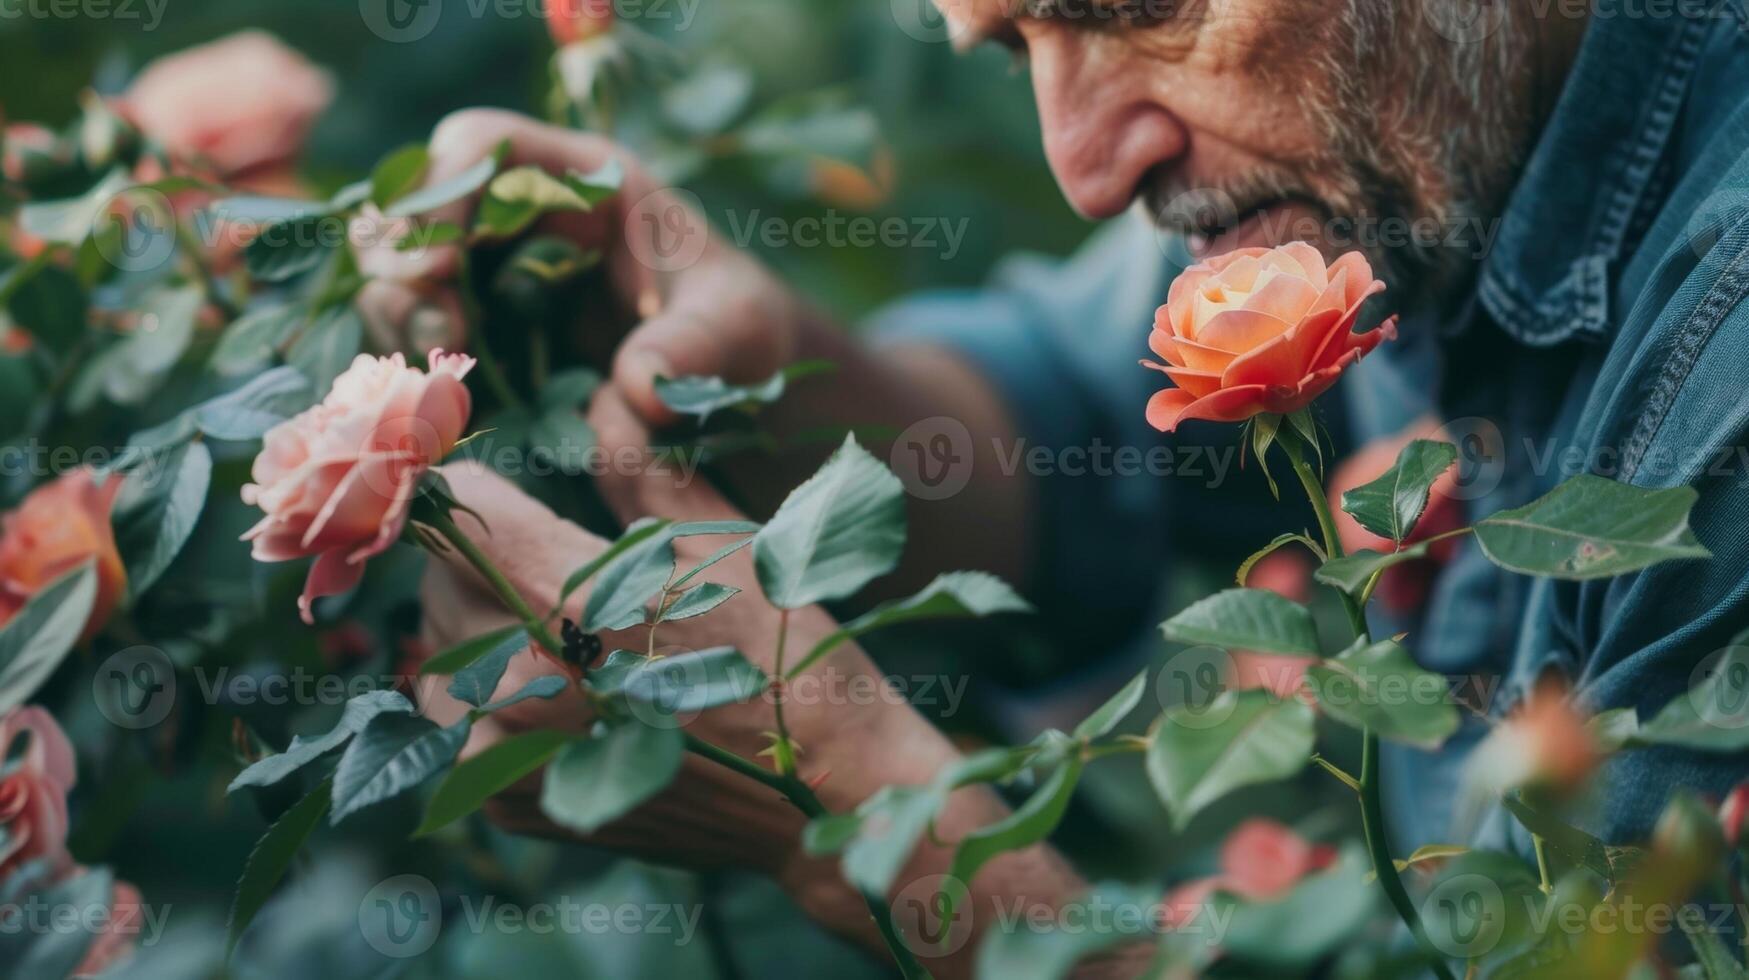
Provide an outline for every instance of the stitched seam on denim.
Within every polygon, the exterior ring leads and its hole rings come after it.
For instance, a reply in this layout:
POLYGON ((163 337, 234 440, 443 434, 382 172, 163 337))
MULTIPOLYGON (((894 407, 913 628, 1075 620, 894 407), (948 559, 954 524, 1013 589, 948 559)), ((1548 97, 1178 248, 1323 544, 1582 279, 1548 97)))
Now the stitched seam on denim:
MULTIPOLYGON (((1566 280, 1550 294, 1549 302, 1534 306, 1512 281, 1484 276, 1482 290, 1497 316, 1519 325, 1526 342, 1541 346, 1553 345, 1574 331, 1567 328, 1571 321, 1607 317, 1608 274, 1588 275, 1587 263, 1619 259, 1624 235, 1639 204, 1646 198, 1650 179, 1667 144, 1704 41, 1707 24, 1699 19, 1685 22, 1667 50, 1655 76, 1661 79, 1657 92, 1635 120, 1640 137, 1610 181, 1616 186, 1609 205, 1588 238, 1590 243, 1566 280), (1585 318, 1580 308, 1589 304, 1597 310, 1597 317, 1585 318)), ((1595 324, 1590 334, 1600 333, 1601 324, 1595 324)))
POLYGON ((1631 482, 1653 440, 1661 430, 1679 393, 1699 358, 1724 320, 1749 292, 1749 243, 1741 246, 1678 334, 1633 430, 1622 449, 1624 478, 1631 482))

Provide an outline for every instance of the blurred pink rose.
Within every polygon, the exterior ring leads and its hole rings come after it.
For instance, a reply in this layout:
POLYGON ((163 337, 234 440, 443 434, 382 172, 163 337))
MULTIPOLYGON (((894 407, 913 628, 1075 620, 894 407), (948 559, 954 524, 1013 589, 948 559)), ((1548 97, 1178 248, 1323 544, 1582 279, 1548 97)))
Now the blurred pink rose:
POLYGON ((0 176, 11 182, 25 182, 35 168, 38 161, 66 156, 52 131, 42 126, 31 123, 6 124, 0 135, 0 176))
POLYGON ((66 848, 68 825, 67 795, 76 783, 74 754, 71 744, 53 717, 39 706, 18 707, 0 719, 0 759, 10 759, 19 748, 18 738, 29 739, 22 755, 0 777, 0 830, 5 831, 0 843, 0 879, 9 876, 27 863, 44 861, 50 876, 61 876, 74 866, 66 848))
MULTIPOLYGON (((1230 651, 1233 664, 1232 684, 1239 689, 1265 689, 1282 698, 1293 696, 1300 689, 1306 669, 1318 660, 1314 657, 1294 657, 1238 649, 1230 651)), ((1310 557, 1303 552, 1284 548, 1273 552, 1257 562, 1247 577, 1246 587, 1271 591, 1302 604, 1310 600, 1313 566, 1310 557)))
POLYGON ((143 927, 142 897, 136 887, 127 882, 116 879, 112 888, 109 913, 80 963, 73 973, 75 977, 95 977, 124 961, 131 955, 134 947, 134 938, 143 927))
POLYGON ((1336 860, 1336 850, 1328 845, 1315 845, 1306 841, 1285 825, 1264 818, 1254 818, 1240 825, 1222 844, 1219 874, 1180 885, 1165 897, 1161 911, 1166 928, 1177 928, 1191 923, 1215 892, 1223 891, 1248 900, 1263 901, 1281 897, 1306 876, 1329 867, 1336 860))
POLYGON ((121 114, 182 162, 209 167, 224 179, 287 166, 297 156, 314 122, 332 100, 335 88, 329 75, 264 31, 247 30, 161 58, 149 63, 116 104, 121 114))
POLYGON ((243 502, 261 507, 266 516, 242 537, 253 543, 253 557, 266 563, 315 556, 299 605, 304 621, 313 622, 311 603, 316 597, 344 592, 358 584, 366 560, 388 547, 401 534, 417 484, 428 468, 448 454, 463 434, 471 409, 471 396, 461 380, 475 363, 469 356, 432 351, 427 373, 408 366, 400 353, 381 358, 361 354, 335 381, 324 402, 269 430, 252 469, 253 482, 242 487, 243 502))

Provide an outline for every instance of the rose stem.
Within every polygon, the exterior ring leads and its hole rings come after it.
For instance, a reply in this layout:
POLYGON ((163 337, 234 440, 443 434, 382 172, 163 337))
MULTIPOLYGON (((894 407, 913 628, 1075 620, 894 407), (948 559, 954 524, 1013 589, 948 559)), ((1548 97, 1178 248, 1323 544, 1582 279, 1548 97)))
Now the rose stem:
MULTIPOLYGON (((1396 868, 1389 846, 1389 832, 1382 801, 1382 779, 1379 769, 1380 744, 1377 734, 1368 726, 1363 731, 1362 767, 1359 790, 1365 841, 1378 879, 1399 916, 1429 959, 1434 970, 1443 980, 1454 980, 1443 956, 1430 942, 1411 898, 1396 868)), ((1317 476, 1306 458, 1298 435, 1288 426, 1284 426, 1277 441, 1289 459, 1314 510, 1321 530, 1328 559, 1335 560, 1344 556, 1327 497, 1317 476)), ((1356 638, 1365 639, 1369 634, 1362 607, 1347 592, 1338 589, 1356 638)))
MULTIPOLYGON (((448 514, 439 510, 430 516, 430 523, 482 576, 511 611, 520 618, 532 638, 552 656, 563 647, 520 594, 483 551, 457 527, 448 514)), ((776 791, 811 820, 830 814, 809 786, 791 774, 774 773, 751 761, 689 733, 683 733, 688 751, 756 781, 776 791)), ((925 980, 929 975, 917 961, 892 921, 889 910, 881 897, 865 892, 863 898, 905 980, 925 980)), ((586 684, 579 682, 578 686, 592 701, 598 710, 608 710, 609 706, 586 684)))

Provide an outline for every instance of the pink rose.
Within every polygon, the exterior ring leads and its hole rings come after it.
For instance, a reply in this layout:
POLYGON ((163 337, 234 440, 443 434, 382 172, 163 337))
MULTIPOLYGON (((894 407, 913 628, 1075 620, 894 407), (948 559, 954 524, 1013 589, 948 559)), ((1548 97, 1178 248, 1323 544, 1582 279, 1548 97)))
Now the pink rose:
POLYGON ((109 914, 103 923, 74 973, 75 977, 96 977, 130 957, 134 947, 133 936, 137 935, 143 926, 142 898, 136 887, 126 881, 116 880, 112 886, 109 914))
POLYGON ((0 775, 0 828, 5 831, 0 843, 0 879, 5 879, 25 864, 43 861, 51 877, 57 877, 73 869, 72 859, 66 849, 68 826, 67 796, 76 781, 73 746, 52 716, 39 706, 18 707, 0 719, 0 759, 10 759, 19 748, 18 739, 28 738, 21 757, 0 775))
POLYGON ((155 60, 144 69, 118 101, 117 109, 144 133, 182 161, 206 164, 223 179, 288 165, 297 154, 315 120, 331 102, 334 87, 329 75, 267 33, 251 29, 155 60))
POLYGON ((1283 824, 1257 817, 1242 824, 1222 843, 1219 874, 1180 885, 1165 897, 1161 911, 1164 924, 1169 928, 1178 928, 1191 923, 1216 891, 1224 891, 1248 900, 1263 901, 1282 897, 1305 876, 1332 866, 1336 858, 1336 850, 1328 845, 1312 845, 1283 824))
POLYGON ((242 537, 253 543, 253 558, 268 562, 315 556, 299 605, 304 621, 313 622, 311 603, 316 597, 341 593, 353 588, 362 576, 365 561, 388 547, 402 532, 415 489, 427 469, 450 452, 462 435, 471 410, 470 394, 461 382, 475 362, 469 356, 433 350, 428 373, 408 366, 400 353, 381 358, 361 354, 335 382, 323 402, 268 431, 252 469, 253 482, 242 487, 243 502, 261 507, 266 516, 242 537))

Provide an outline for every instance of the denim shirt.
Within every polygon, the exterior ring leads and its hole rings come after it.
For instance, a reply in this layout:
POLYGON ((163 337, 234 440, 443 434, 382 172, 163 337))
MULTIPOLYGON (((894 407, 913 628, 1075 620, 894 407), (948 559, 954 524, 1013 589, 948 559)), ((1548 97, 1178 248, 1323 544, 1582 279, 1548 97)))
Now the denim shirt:
MULTIPOLYGON (((1441 572, 1417 623, 1375 623, 1375 628, 1411 628, 1408 645, 1427 668, 1474 679, 1491 718, 1511 710, 1547 670, 1565 675, 1589 709, 1636 707, 1645 718, 1692 685, 1697 670, 1749 623, 1749 235, 1749 21, 1743 3, 1659 5, 1598 2, 1575 66, 1505 210, 1462 313, 1403 324, 1402 335, 1345 376, 1323 416, 1343 443, 1394 433, 1422 414, 1438 415, 1463 452, 1459 493, 1472 521, 1533 499, 1583 471, 1647 487, 1693 486, 1701 494, 1691 522, 1713 560, 1669 563, 1616 579, 1578 584, 1527 578, 1497 570, 1468 538, 1441 572)), ((1268 499, 1255 472, 1214 474, 1209 464, 1238 441, 1234 426, 1188 426, 1164 438, 1144 424, 1142 408, 1160 376, 1136 368, 1155 309, 1185 258, 1181 244, 1134 214, 1103 229, 1069 262, 1014 258, 985 290, 913 297, 881 313, 875 326, 885 338, 949 345, 982 370, 1007 400, 1026 440, 1036 446, 1165 446, 1172 471, 1048 475, 1042 480, 1040 580, 1031 584, 1046 617, 1112 626, 1106 647, 1155 624, 1171 555, 1217 551, 1242 532, 1246 550, 1301 522, 1268 499)), ((1645 838, 1672 789, 1685 786, 1716 796, 1749 776, 1749 758, 1639 749, 1612 760, 1587 828, 1613 842, 1645 838)), ((1399 848, 1452 841, 1460 765, 1488 723, 1475 716, 1437 753, 1392 746, 1384 758, 1399 848)), ((1472 837, 1527 851, 1529 841, 1496 813, 1472 837)))

